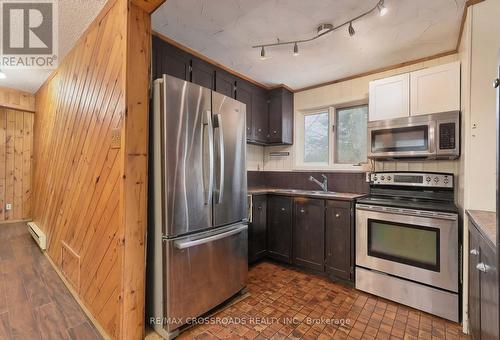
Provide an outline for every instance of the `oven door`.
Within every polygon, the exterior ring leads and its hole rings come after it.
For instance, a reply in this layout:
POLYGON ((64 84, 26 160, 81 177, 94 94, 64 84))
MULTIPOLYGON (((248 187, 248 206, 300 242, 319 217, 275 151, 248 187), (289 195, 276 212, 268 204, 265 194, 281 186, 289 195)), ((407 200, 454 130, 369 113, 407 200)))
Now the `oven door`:
POLYGON ((454 292, 458 292, 459 265, 458 236, 458 219, 457 214, 441 213, 358 204, 356 215, 356 265, 443 289, 454 292))
POLYGON ((422 122, 406 122, 402 124, 397 124, 378 122, 373 126, 369 126, 368 130, 369 138, 369 147, 368 154, 369 158, 433 158, 436 156, 435 139, 435 121, 430 121, 422 122))

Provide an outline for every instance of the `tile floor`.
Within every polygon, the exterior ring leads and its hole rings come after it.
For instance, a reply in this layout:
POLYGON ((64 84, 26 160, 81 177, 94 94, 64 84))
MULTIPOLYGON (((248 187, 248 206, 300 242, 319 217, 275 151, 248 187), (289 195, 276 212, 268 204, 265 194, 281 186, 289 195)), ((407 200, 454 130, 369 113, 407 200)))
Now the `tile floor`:
POLYGON ((80 339, 90 340, 102 338, 76 302, 45 256, 41 252, 29 234, 25 223, 14 223, 12 224, 0 224, 0 339, 36 340, 41 339, 80 339))
POLYGON ((323 278, 271 263, 263 262, 250 269, 249 276, 249 296, 215 314, 220 321, 196 326, 181 334, 180 339, 215 339, 219 338, 242 339, 282 339, 286 338, 299 339, 430 339, 468 339, 469 337, 461 333, 461 325, 456 324, 430 315, 356 290, 330 281, 323 278))

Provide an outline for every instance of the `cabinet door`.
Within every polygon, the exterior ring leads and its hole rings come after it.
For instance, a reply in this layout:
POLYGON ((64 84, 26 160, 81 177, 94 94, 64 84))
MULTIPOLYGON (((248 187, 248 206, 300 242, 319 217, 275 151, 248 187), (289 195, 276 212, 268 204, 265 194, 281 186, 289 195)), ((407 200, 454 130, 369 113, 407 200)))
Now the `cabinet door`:
POLYGON ((293 236, 293 264, 319 271, 324 271, 324 247, 325 215, 325 202, 321 199, 313 199, 297 197, 294 201, 293 236))
POLYGON ((496 263, 496 256, 495 252, 485 240, 481 239, 480 242, 480 256, 481 262, 479 265, 484 265, 486 269, 480 272, 480 291, 481 299, 480 303, 481 307, 480 315, 481 331, 481 340, 494 340, 499 339, 499 327, 498 280, 496 263))
POLYGON ((376 80, 369 83, 369 121, 389 119, 409 116, 409 73, 399 75, 387 78, 376 80))
POLYGON ((469 232, 469 283, 468 302, 469 326, 472 338, 476 340, 480 340, 480 277, 479 272, 476 268, 479 262, 479 255, 480 249, 479 240, 479 236, 474 226, 471 225, 469 232))
POLYGON ((252 215, 252 222, 249 226, 248 240, 249 244, 249 262, 254 262, 265 256, 267 245, 267 200, 266 195, 254 195, 252 199, 253 200, 252 215))
POLYGON ((260 90, 255 91, 253 97, 253 108, 252 116, 253 134, 253 138, 256 142, 263 143, 268 143, 269 131, 268 123, 269 121, 269 116, 268 99, 266 91, 260 90))
POLYGON ((326 250, 326 269, 327 273, 346 280, 353 280, 353 273, 352 269, 353 265, 353 244, 354 240, 353 235, 353 230, 351 222, 351 203, 342 201, 331 201, 326 201, 326 240, 325 244, 326 250))
POLYGON ((253 112, 253 94, 252 87, 241 81, 238 81, 236 93, 236 99, 241 102, 246 104, 246 121, 247 129, 246 127, 247 135, 247 140, 254 140, 253 122, 252 124, 253 112))
POLYGON ((215 82, 215 70, 213 66, 207 63, 202 60, 194 58, 192 61, 191 76, 191 81, 196 84, 213 90, 215 82))
POLYGON ((267 254, 271 258, 289 263, 291 263, 292 219, 292 200, 290 197, 280 196, 268 196, 268 248, 267 254))
POLYGON ((449 111, 460 110, 460 62, 441 65, 420 70, 410 73, 410 115, 418 115, 449 111))
POLYGON ((282 99, 281 91, 275 91, 272 91, 269 100, 269 143, 278 143, 281 141, 282 133, 282 99))
POLYGON ((235 86, 236 78, 231 75, 228 73, 220 69, 216 69, 215 80, 215 91, 232 98, 235 98, 235 86))
POLYGON ((155 79, 160 78, 164 73, 184 80, 190 80, 190 66, 191 58, 189 54, 169 44, 157 37, 153 36, 152 52, 153 54, 153 74, 155 79))

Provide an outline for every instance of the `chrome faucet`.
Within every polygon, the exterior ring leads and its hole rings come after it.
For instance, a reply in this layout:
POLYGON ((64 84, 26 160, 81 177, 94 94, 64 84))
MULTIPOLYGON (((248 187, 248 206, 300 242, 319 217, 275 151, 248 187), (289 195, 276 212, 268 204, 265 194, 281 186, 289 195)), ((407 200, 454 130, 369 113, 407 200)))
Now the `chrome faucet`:
POLYGON ((322 175, 323 179, 323 182, 321 182, 316 179, 312 176, 309 177, 309 180, 316 183, 317 184, 321 187, 324 192, 327 192, 328 190, 328 184, 327 175, 326 177, 323 173, 322 175))

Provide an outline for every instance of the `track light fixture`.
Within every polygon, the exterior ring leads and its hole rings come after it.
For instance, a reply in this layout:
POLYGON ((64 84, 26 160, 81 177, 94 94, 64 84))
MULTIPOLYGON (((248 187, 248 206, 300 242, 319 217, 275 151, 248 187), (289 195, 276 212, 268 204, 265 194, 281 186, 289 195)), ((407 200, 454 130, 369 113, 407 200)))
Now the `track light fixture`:
POLYGON ((384 5, 384 0, 380 0, 378 4, 377 3, 377 7, 379 11, 379 15, 382 16, 386 15, 388 11, 388 10, 384 5))
POLYGON ((349 23, 348 32, 351 37, 355 35, 355 31, 352 25, 352 22, 349 23))
POLYGON ((379 0, 376 5, 369 10, 341 24, 334 26, 332 24, 326 23, 321 24, 317 27, 317 31, 316 35, 312 37, 307 39, 287 41, 280 41, 278 38, 278 41, 274 43, 264 44, 260 44, 252 46, 252 48, 261 48, 261 58, 262 60, 266 59, 265 47, 271 47, 285 45, 294 45, 293 50, 293 54, 294 56, 298 55, 298 44, 310 42, 330 33, 344 26, 348 26, 348 32, 351 37, 355 35, 356 32, 353 26, 353 22, 366 16, 377 10, 378 10, 380 16, 386 15, 388 11, 384 4, 384 0, 379 0))

